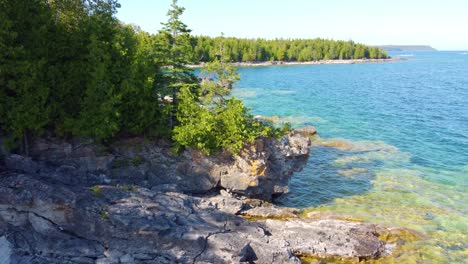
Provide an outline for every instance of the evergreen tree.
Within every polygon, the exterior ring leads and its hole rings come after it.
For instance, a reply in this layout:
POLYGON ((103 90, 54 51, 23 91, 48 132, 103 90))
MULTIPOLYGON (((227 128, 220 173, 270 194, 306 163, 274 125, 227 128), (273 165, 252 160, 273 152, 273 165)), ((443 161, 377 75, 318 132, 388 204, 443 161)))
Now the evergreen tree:
POLYGON ((197 85, 197 81, 191 70, 185 65, 193 62, 192 38, 190 35, 191 30, 180 20, 180 16, 184 13, 185 8, 178 6, 177 0, 172 1, 171 9, 167 13, 168 19, 167 23, 163 23, 163 28, 159 33, 159 43, 160 51, 166 55, 162 63, 166 66, 163 70, 164 74, 163 76, 166 81, 165 85, 168 89, 163 95, 170 93, 172 102, 172 106, 169 112, 170 118, 170 126, 171 128, 175 126, 177 106, 177 95, 181 87, 187 85, 194 87, 197 85))
POLYGON ((48 8, 39 0, 1 0, 0 6, 0 125, 9 132, 18 140, 22 140, 23 151, 27 154, 29 135, 41 133, 49 121, 49 108, 47 104, 50 92, 46 79, 48 60, 48 28, 52 22, 48 8))

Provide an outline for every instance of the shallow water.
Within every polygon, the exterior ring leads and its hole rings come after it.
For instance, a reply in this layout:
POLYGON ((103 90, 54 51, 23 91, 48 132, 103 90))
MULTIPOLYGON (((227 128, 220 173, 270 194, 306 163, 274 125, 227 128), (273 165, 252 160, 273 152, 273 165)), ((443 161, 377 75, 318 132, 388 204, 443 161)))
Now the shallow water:
POLYGON ((371 222, 394 226, 406 227, 420 232, 422 240, 405 245, 405 250, 396 257, 396 262, 433 263, 464 263, 468 257, 468 98, 468 57, 456 52, 432 52, 428 53, 415 53, 408 61, 374 64, 283 66, 245 68, 240 69, 241 79, 232 93, 242 99, 255 115, 278 116, 280 121, 289 122, 294 126, 314 125, 318 130, 321 137, 314 140, 311 156, 308 164, 302 172, 295 174, 290 183, 290 193, 282 197, 278 202, 286 206, 300 207, 318 211, 329 211, 354 216, 371 222))

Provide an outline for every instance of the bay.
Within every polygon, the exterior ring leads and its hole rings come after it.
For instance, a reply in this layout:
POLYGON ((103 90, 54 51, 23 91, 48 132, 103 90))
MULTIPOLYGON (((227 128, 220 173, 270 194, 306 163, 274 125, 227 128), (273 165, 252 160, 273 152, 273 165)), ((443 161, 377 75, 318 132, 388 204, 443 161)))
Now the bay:
MULTIPOLYGON (((468 259, 468 195, 468 55, 455 52, 413 52, 407 60, 394 62, 336 65, 306 65, 239 68, 241 80, 233 90, 233 94, 242 99, 254 115, 277 116, 280 121, 290 123, 295 127, 311 125, 317 128, 319 135, 314 141, 309 162, 304 170, 294 175, 290 182, 290 191, 276 202, 286 206, 305 208, 305 210, 333 212, 358 217, 366 221, 409 228, 420 233, 422 239, 408 244, 397 259, 402 262, 422 261, 426 263, 461 263, 468 259)), ((407 55, 393 52, 392 56, 407 55)))

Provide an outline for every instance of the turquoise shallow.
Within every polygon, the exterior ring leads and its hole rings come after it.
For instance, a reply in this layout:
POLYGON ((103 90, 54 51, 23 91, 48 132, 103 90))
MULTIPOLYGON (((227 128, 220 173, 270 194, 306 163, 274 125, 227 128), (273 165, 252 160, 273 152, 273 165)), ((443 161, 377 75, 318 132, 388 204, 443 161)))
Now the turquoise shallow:
POLYGON ((396 258, 402 262, 447 263, 462 263, 468 259, 468 99, 468 55, 464 52, 416 52, 409 55, 408 60, 395 62, 342 65, 310 65, 240 68, 241 80, 233 91, 234 95, 243 99, 254 115, 277 116, 280 121, 289 122, 294 126, 314 125, 318 130, 320 137, 315 139, 309 163, 303 171, 294 175, 290 183, 290 193, 280 198, 278 202, 286 206, 299 207, 314 211, 329 211, 360 218, 364 220, 387 225, 405 227, 420 232, 422 239, 409 245, 396 258))

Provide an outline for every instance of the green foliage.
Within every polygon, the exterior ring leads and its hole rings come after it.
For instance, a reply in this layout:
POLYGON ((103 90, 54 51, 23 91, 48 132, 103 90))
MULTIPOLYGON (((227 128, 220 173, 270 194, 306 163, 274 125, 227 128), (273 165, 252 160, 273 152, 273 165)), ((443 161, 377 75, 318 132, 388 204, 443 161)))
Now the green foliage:
MULTIPOLYGON (((234 98, 225 99, 229 93, 232 86, 239 78, 237 71, 229 62, 224 44, 220 41, 217 51, 216 58, 211 62, 206 64, 201 74, 208 75, 209 78, 204 80, 198 95, 188 85, 180 91, 179 97, 180 101, 178 106, 177 117, 179 124, 174 129, 173 139, 176 141, 178 146, 195 148, 207 154, 219 151, 223 149, 234 155, 238 153, 243 147, 245 143, 253 142, 260 135, 260 124, 256 121, 252 117, 241 101, 234 98)), ((223 40, 223 36, 219 39, 223 40)))
POLYGON ((210 154, 225 149, 233 155, 237 155, 246 143, 250 143, 260 136, 269 137, 277 137, 283 135, 284 130, 274 128, 272 124, 261 122, 253 118, 240 100, 232 98, 215 103, 204 100, 200 100, 188 87, 184 87, 180 93, 180 99, 177 116, 179 123, 174 129, 173 139, 175 140, 179 147, 190 147, 201 151, 206 154, 210 154))
POLYGON ((122 158, 118 159, 116 159, 113 163, 113 168, 124 168, 130 166, 130 161, 126 159, 122 158))
POLYGON ((192 37, 188 28, 181 20, 180 17, 183 13, 185 8, 178 6, 177 0, 173 0, 170 8, 167 13, 168 19, 167 23, 162 23, 163 28, 157 36, 157 40, 159 52, 164 55, 162 58, 162 64, 165 66, 162 72, 164 80, 162 96, 168 95, 172 98, 170 109, 166 112, 169 116, 170 128, 174 127, 176 121, 175 112, 177 111, 178 93, 182 86, 190 85, 197 86, 197 80, 192 71, 185 65, 193 62, 193 56, 192 37))
POLYGON ((104 218, 104 220, 109 218, 109 216, 107 210, 108 210, 107 206, 101 206, 101 213, 100 215, 103 220, 104 218))
POLYGON ((239 62, 288 61, 310 61, 334 59, 346 60, 347 59, 374 59, 387 58, 388 56, 386 52, 380 48, 367 46, 361 44, 357 44, 352 41, 339 41, 323 39, 275 39, 273 40, 259 39, 226 38, 222 37, 213 38, 204 36, 200 36, 196 38, 196 44, 194 47, 194 51, 199 61, 204 62, 209 62, 214 60, 219 56, 218 47, 222 44, 224 47, 226 61, 239 62))
POLYGON ((235 98, 231 98, 226 101, 225 105, 220 105, 216 107, 216 130, 215 139, 221 149, 225 149, 233 154, 237 154, 242 148, 245 143, 253 142, 258 136, 256 129, 252 129, 252 124, 253 120, 251 115, 249 115, 247 110, 241 101, 235 98))
POLYGON ((114 16, 119 4, 113 0, 82 1, 2 0, 0 4, 0 102, 0 125, 15 141, 32 136, 39 136, 45 130, 54 131, 59 135, 89 136, 99 140, 106 140, 118 135, 132 135, 167 136, 169 132, 163 111, 165 106, 161 102, 162 86, 164 82, 161 69, 164 55, 157 46, 157 38, 134 27, 122 25, 114 16))
POLYGON ((93 186, 88 189, 92 192, 92 194, 96 196, 100 196, 102 193, 102 186, 96 186, 98 185, 94 186, 93 186))
POLYGON ((26 133, 41 133, 49 120, 50 107, 47 105, 50 89, 46 81, 47 66, 48 62, 47 57, 48 50, 45 45, 49 36, 48 27, 51 23, 48 10, 37 1, 18 0, 20 1, 2 1, 0 9, 0 124, 17 139, 21 139, 26 133))
POLYGON ((213 150, 217 150, 219 147, 213 135, 215 128, 215 122, 213 113, 207 108, 202 106, 198 101, 194 93, 187 87, 183 87, 179 94, 179 102, 177 114, 177 119, 179 123, 173 130, 173 139, 180 145, 193 147, 202 150, 208 154, 213 150))

